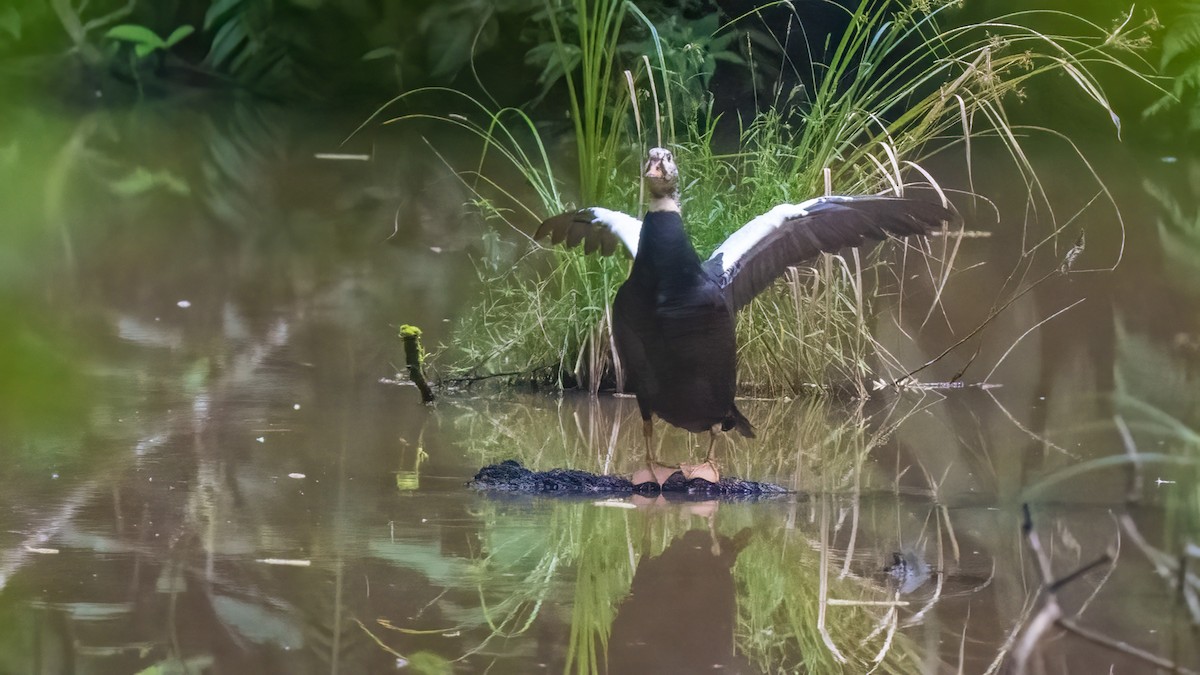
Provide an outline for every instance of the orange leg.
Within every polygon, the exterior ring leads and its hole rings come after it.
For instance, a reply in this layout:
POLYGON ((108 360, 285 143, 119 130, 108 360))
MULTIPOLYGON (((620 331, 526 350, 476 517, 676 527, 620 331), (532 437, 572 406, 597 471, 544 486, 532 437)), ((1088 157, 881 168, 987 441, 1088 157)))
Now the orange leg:
POLYGON ((701 478, 709 482, 716 483, 720 481, 720 476, 715 456, 715 443, 717 436, 721 431, 721 424, 715 424, 710 429, 710 440, 705 462, 693 465, 684 464, 680 467, 685 478, 689 479, 696 478, 701 478))
POLYGON ((648 418, 643 420, 643 436, 645 451, 645 466, 637 470, 632 477, 634 486, 649 482, 661 486, 678 468, 657 462, 654 456, 652 438, 653 434, 652 419, 648 418))

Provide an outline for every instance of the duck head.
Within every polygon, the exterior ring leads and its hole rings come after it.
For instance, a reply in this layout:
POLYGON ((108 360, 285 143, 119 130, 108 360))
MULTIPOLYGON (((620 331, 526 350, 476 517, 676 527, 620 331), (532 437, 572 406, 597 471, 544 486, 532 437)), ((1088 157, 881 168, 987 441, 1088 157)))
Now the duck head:
POLYGON ((673 210, 678 210, 678 196, 679 174, 671 152, 664 148, 651 148, 644 166, 643 176, 647 189, 653 200, 651 210, 657 210, 654 205, 663 202, 662 206, 668 206, 665 202, 670 201, 674 206, 673 210))

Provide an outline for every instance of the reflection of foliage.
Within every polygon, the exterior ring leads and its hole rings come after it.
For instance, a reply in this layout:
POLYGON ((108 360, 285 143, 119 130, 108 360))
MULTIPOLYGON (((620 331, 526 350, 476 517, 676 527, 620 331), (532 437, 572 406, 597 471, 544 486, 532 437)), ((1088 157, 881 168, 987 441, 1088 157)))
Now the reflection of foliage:
POLYGON ((1173 282, 1183 285, 1189 285, 1191 292, 1200 295, 1200 205, 1200 162, 1192 157, 1180 157, 1176 161, 1182 164, 1183 180, 1155 180, 1148 178, 1144 180, 1143 187, 1159 206, 1157 227, 1161 252, 1167 262, 1167 272, 1171 274, 1173 282))
POLYGON ((0 295, 0 427, 9 430, 34 428, 48 431, 73 426, 69 421, 83 412, 86 389, 75 358, 81 350, 77 344, 58 327, 44 322, 30 323, 20 318, 24 315, 0 295))
POLYGON ((519 637, 533 626, 552 594, 564 592, 560 579, 565 571, 573 569, 575 576, 568 648, 568 672, 595 673, 603 656, 611 624, 620 600, 627 594, 632 575, 628 547, 630 522, 626 510, 602 509, 585 502, 561 502, 553 504, 544 527, 532 527, 519 517, 520 506, 486 502, 480 515, 486 532, 478 569, 480 596, 489 631, 480 645, 467 653, 480 651, 493 640, 519 637))
POLYGON ((15 603, 0 604, 0 670, 11 673, 26 672, 30 662, 25 656, 29 651, 29 645, 34 644, 38 633, 38 626, 30 618, 24 609, 15 603))
MULTIPOLYGON (((563 592, 572 598, 569 672, 595 672, 594 663, 600 663, 617 604, 630 587, 630 560, 656 556, 696 523, 685 506, 633 511, 571 502, 553 503, 542 527, 530 527, 522 500, 511 502, 488 502, 481 515, 486 525, 484 577, 492 580, 484 594, 493 610, 490 622, 505 634, 532 621, 527 612, 563 592), (568 574, 574 581, 573 591, 551 588, 556 579, 568 574)), ((463 402, 454 417, 459 436, 469 440, 468 454, 484 464, 512 457, 535 467, 565 466, 617 474, 636 460, 641 448, 636 408, 630 400, 601 400, 580 396, 548 408, 541 397, 498 402, 487 397, 463 402)), ((741 475, 805 478, 794 487, 845 490, 858 483, 863 460, 904 414, 897 412, 873 425, 881 430, 872 432, 859 414, 847 416, 829 400, 802 399, 795 401, 745 401, 745 412, 760 424, 753 452, 723 449, 728 470, 741 475), (809 485, 808 476, 821 485, 809 485)), ((805 543, 795 544, 796 532, 772 529, 740 555, 735 575, 738 581, 739 649, 770 671, 787 671, 802 664, 825 665, 831 658, 812 625, 803 625, 816 600, 812 554, 805 543), (787 629, 764 630, 778 620, 787 629)), ((868 609, 839 607, 830 626, 835 635, 866 636, 881 618, 868 609)), ((731 535, 754 523, 747 520, 762 511, 729 506, 716 519, 719 532, 731 535)), ((660 457, 676 459, 685 457, 694 438, 660 428, 658 441, 673 446, 660 457)), ((859 588, 860 581, 841 581, 835 586, 840 598, 877 593, 874 589, 859 588)), ((903 672, 901 638, 885 658, 886 672, 903 672)), ((878 639, 859 651, 862 663, 881 646, 878 639)))
POLYGON ((1162 35, 1160 64, 1161 71, 1172 78, 1171 90, 1146 109, 1144 114, 1151 117, 1161 115, 1170 111, 1182 112, 1185 118, 1182 123, 1183 131, 1194 133, 1200 130, 1200 32, 1200 3, 1193 0, 1177 0, 1171 4, 1169 15, 1165 17, 1165 31, 1162 35))
MULTIPOLYGON (((734 571, 737 582, 745 590, 739 598, 737 637, 739 646, 763 672, 852 673, 864 672, 907 673, 921 670, 911 643, 902 637, 891 644, 886 632, 874 630, 881 621, 879 608, 857 605, 826 607, 829 634, 833 635, 849 662, 840 664, 828 647, 819 630, 818 614, 823 601, 820 595, 818 554, 805 542, 781 530, 754 540, 739 556, 734 571)), ((831 584, 828 594, 839 598, 878 599, 880 592, 862 580, 840 579, 831 584)))
POLYGON ((298 649, 305 644, 302 627, 293 614, 270 609, 257 602, 250 602, 239 598, 223 595, 214 595, 212 600, 214 613, 228 629, 257 644, 274 644, 286 649, 298 649))
POLYGON ((571 625, 567 656, 567 672, 598 673, 608 647, 608 639, 618 606, 628 592, 634 571, 630 564, 629 537, 629 520, 624 509, 602 509, 587 505, 578 514, 578 529, 574 533, 577 549, 575 559, 575 589, 571 605, 571 625))
POLYGON ((95 364, 96 345, 80 339, 74 320, 57 313, 58 303, 49 299, 66 296, 70 277, 71 237, 61 222, 48 222, 43 210, 57 211, 68 198, 72 167, 88 160, 84 147, 93 130, 92 125, 69 126, 31 108, 19 109, 0 107, 0 125, 13 131, 4 152, 7 161, 0 161, 0 203, 5 204, 4 222, 0 226, 0 428, 5 436, 0 441, 11 461, 5 463, 2 473, 16 493, 29 475, 49 476, 52 471, 79 469, 101 457, 89 455, 77 440, 88 423, 87 414, 101 379, 87 367, 95 364), (30 199, 30 195, 42 195, 42 200, 30 199))
POLYGON ((455 415, 454 424, 467 442, 465 452, 481 465, 494 463, 507 459, 516 459, 526 466, 575 468, 596 471, 597 465, 591 449, 606 446, 611 442, 620 444, 637 442, 631 431, 622 432, 623 427, 633 428, 633 424, 623 425, 624 417, 632 410, 614 411, 596 400, 587 406, 586 414, 572 420, 572 405, 559 416, 545 406, 543 400, 527 400, 519 396, 514 400, 506 396, 504 401, 480 400, 472 402, 455 415), (577 424, 584 432, 583 436, 576 432, 577 424))
MULTIPOLYGON (((631 473, 642 456, 640 416, 632 399, 568 397, 555 406, 547 406, 545 397, 508 394, 503 401, 490 396, 457 401, 453 424, 466 442, 464 451, 480 466, 514 458, 526 466, 541 468, 562 467, 609 474, 631 473)), ((867 416, 862 409, 843 405, 829 398, 800 397, 794 400, 744 400, 738 404, 755 426, 758 438, 746 442, 729 436, 718 440, 718 451, 728 474, 775 480, 791 488, 804 491, 843 490, 853 486, 869 456, 905 420, 921 408, 921 399, 898 401, 874 416, 867 416)), ((669 462, 696 460, 705 447, 703 436, 682 432, 656 420, 655 440, 659 457, 669 462)))
MULTIPOLYGON (((1155 275, 1163 275, 1164 284, 1153 276, 1138 278, 1138 289, 1115 318, 1114 391, 1117 429, 1125 446, 1127 462, 1137 454, 1153 456, 1154 475, 1143 465, 1130 465, 1130 499, 1142 500, 1163 493, 1167 494, 1162 550, 1139 544, 1166 582, 1175 585, 1187 575, 1179 574, 1178 561, 1186 559, 1185 546, 1194 545, 1200 528, 1200 495, 1195 478, 1200 466, 1200 399, 1200 324, 1194 312, 1164 313, 1161 308, 1193 304, 1200 295, 1200 215, 1200 162, 1185 154, 1143 180, 1143 188, 1156 204, 1158 240, 1155 275), (1147 484, 1149 475, 1161 476, 1169 489, 1151 491, 1147 484), (1146 288, 1154 291, 1156 303, 1145 303, 1146 288)), ((1183 3, 1190 10, 1169 23, 1163 49, 1164 64, 1182 70, 1176 76, 1175 91, 1184 105, 1190 132, 1200 131, 1200 3, 1183 3)), ((1187 583, 1183 589, 1195 618, 1200 612, 1196 584, 1187 583)), ((1126 529, 1134 527, 1131 520, 1125 523, 1126 529)), ((1160 102, 1159 111, 1168 107, 1160 102)))
MULTIPOLYGON (((488 502, 480 514, 487 533, 480 555, 481 595, 488 612, 490 631, 473 654, 493 640, 517 637, 547 617, 540 616, 552 602, 570 607, 566 673, 602 673, 613 621, 643 563, 663 554, 677 539, 697 526, 696 519, 688 505, 666 505, 633 511, 568 501, 547 502, 535 513, 541 526, 532 524, 520 503, 488 502)), ((753 508, 708 504, 708 509, 720 508, 712 536, 729 535, 751 526, 765 530, 738 556, 734 571, 738 624, 735 637, 738 651, 749 656, 765 672, 857 672, 877 657, 884 672, 911 672, 912 644, 906 636, 874 631, 890 619, 880 607, 847 605, 831 609, 827 627, 853 662, 840 668, 817 630, 818 564, 816 555, 797 530, 765 526, 772 514, 753 508)), ((840 599, 880 600, 887 592, 862 579, 848 578, 833 582, 828 593, 840 599)))

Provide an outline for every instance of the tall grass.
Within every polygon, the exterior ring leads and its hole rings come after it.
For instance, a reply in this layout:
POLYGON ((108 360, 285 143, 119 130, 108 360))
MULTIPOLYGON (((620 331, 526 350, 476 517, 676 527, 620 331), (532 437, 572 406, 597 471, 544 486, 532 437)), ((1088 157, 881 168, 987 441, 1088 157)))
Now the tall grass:
MULTIPOLYGON (((774 99, 743 126, 738 151, 723 154, 713 139, 718 120, 703 112, 685 123, 674 145, 683 176, 683 211, 694 240, 704 255, 747 220, 781 202, 796 202, 830 190, 837 193, 907 193, 919 186, 935 199, 945 192, 921 164, 940 151, 963 151, 969 190, 973 190, 972 143, 982 138, 999 140, 1037 207, 1049 209, 1038 172, 1023 147, 1033 137, 1061 136, 1052 130, 1014 125, 1006 108, 1032 79, 1056 76, 1120 125, 1093 71, 1098 66, 1118 68, 1140 76, 1148 67, 1133 53, 1141 27, 1126 21, 1108 29, 1057 11, 1016 12, 979 24, 944 28, 941 21, 951 2, 892 11, 890 3, 867 0, 845 11, 850 25, 841 36, 830 36, 828 64, 814 57, 792 71, 806 85, 785 95, 778 86, 774 99), (1030 26, 1040 22, 1071 26, 1070 33, 1049 33, 1030 26)), ((914 255, 904 246, 891 282, 869 283, 877 254, 826 257, 755 300, 739 322, 743 381, 748 389, 775 394, 844 381, 863 393, 870 376, 905 372, 870 333, 880 294, 905 294, 904 280, 918 272, 934 301, 917 309, 928 322, 934 314, 957 257, 959 239, 948 235, 914 255)), ((562 383, 598 388, 612 371, 609 301, 624 275, 625 260, 596 261, 573 252, 543 252, 536 248, 515 267, 485 274, 481 301, 460 326, 454 346, 460 369, 472 372, 543 372, 562 383)), ((619 77, 613 46, 627 5, 608 0, 573 4, 580 76, 567 79, 579 166, 578 195, 591 202, 636 213, 637 165, 643 150, 641 127, 622 121, 650 116, 649 106, 634 106, 637 82, 645 81, 669 103, 669 92, 655 89, 650 57, 619 77)), ((533 123, 520 111, 492 112, 476 102, 478 122, 465 117, 442 117, 480 135, 486 154, 497 150, 534 188, 521 193, 505 189, 479 171, 469 174, 483 212, 523 232, 565 206, 551 160, 533 123)), ((1052 225, 1050 232, 1027 233, 1024 258, 1032 259, 1040 246, 1052 247, 1063 226, 1052 225)), ((569 50, 554 6, 547 5, 563 59, 569 50)), ((748 13, 721 29, 736 31, 748 13)), ((1078 170, 1096 175, 1081 155, 1078 170)))
POLYGON ((572 4, 577 43, 568 45, 553 5, 547 0, 546 6, 551 15, 550 23, 560 63, 565 70, 572 61, 570 53, 577 49, 579 63, 578 76, 569 70, 565 74, 578 157, 580 197, 586 202, 606 195, 607 174, 604 168, 616 165, 621 137, 620 131, 629 99, 615 95, 613 84, 616 73, 616 52, 627 4, 624 0, 574 0, 572 4))

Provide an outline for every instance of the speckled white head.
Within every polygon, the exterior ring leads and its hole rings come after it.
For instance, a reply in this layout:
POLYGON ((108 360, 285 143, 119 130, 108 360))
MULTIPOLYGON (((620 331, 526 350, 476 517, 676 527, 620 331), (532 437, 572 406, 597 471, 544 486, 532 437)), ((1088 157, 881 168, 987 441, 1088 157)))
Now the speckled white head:
POLYGON ((650 211, 670 210, 679 211, 679 175, 672 153, 664 148, 651 148, 644 166, 643 177, 647 189, 651 197, 650 211))

